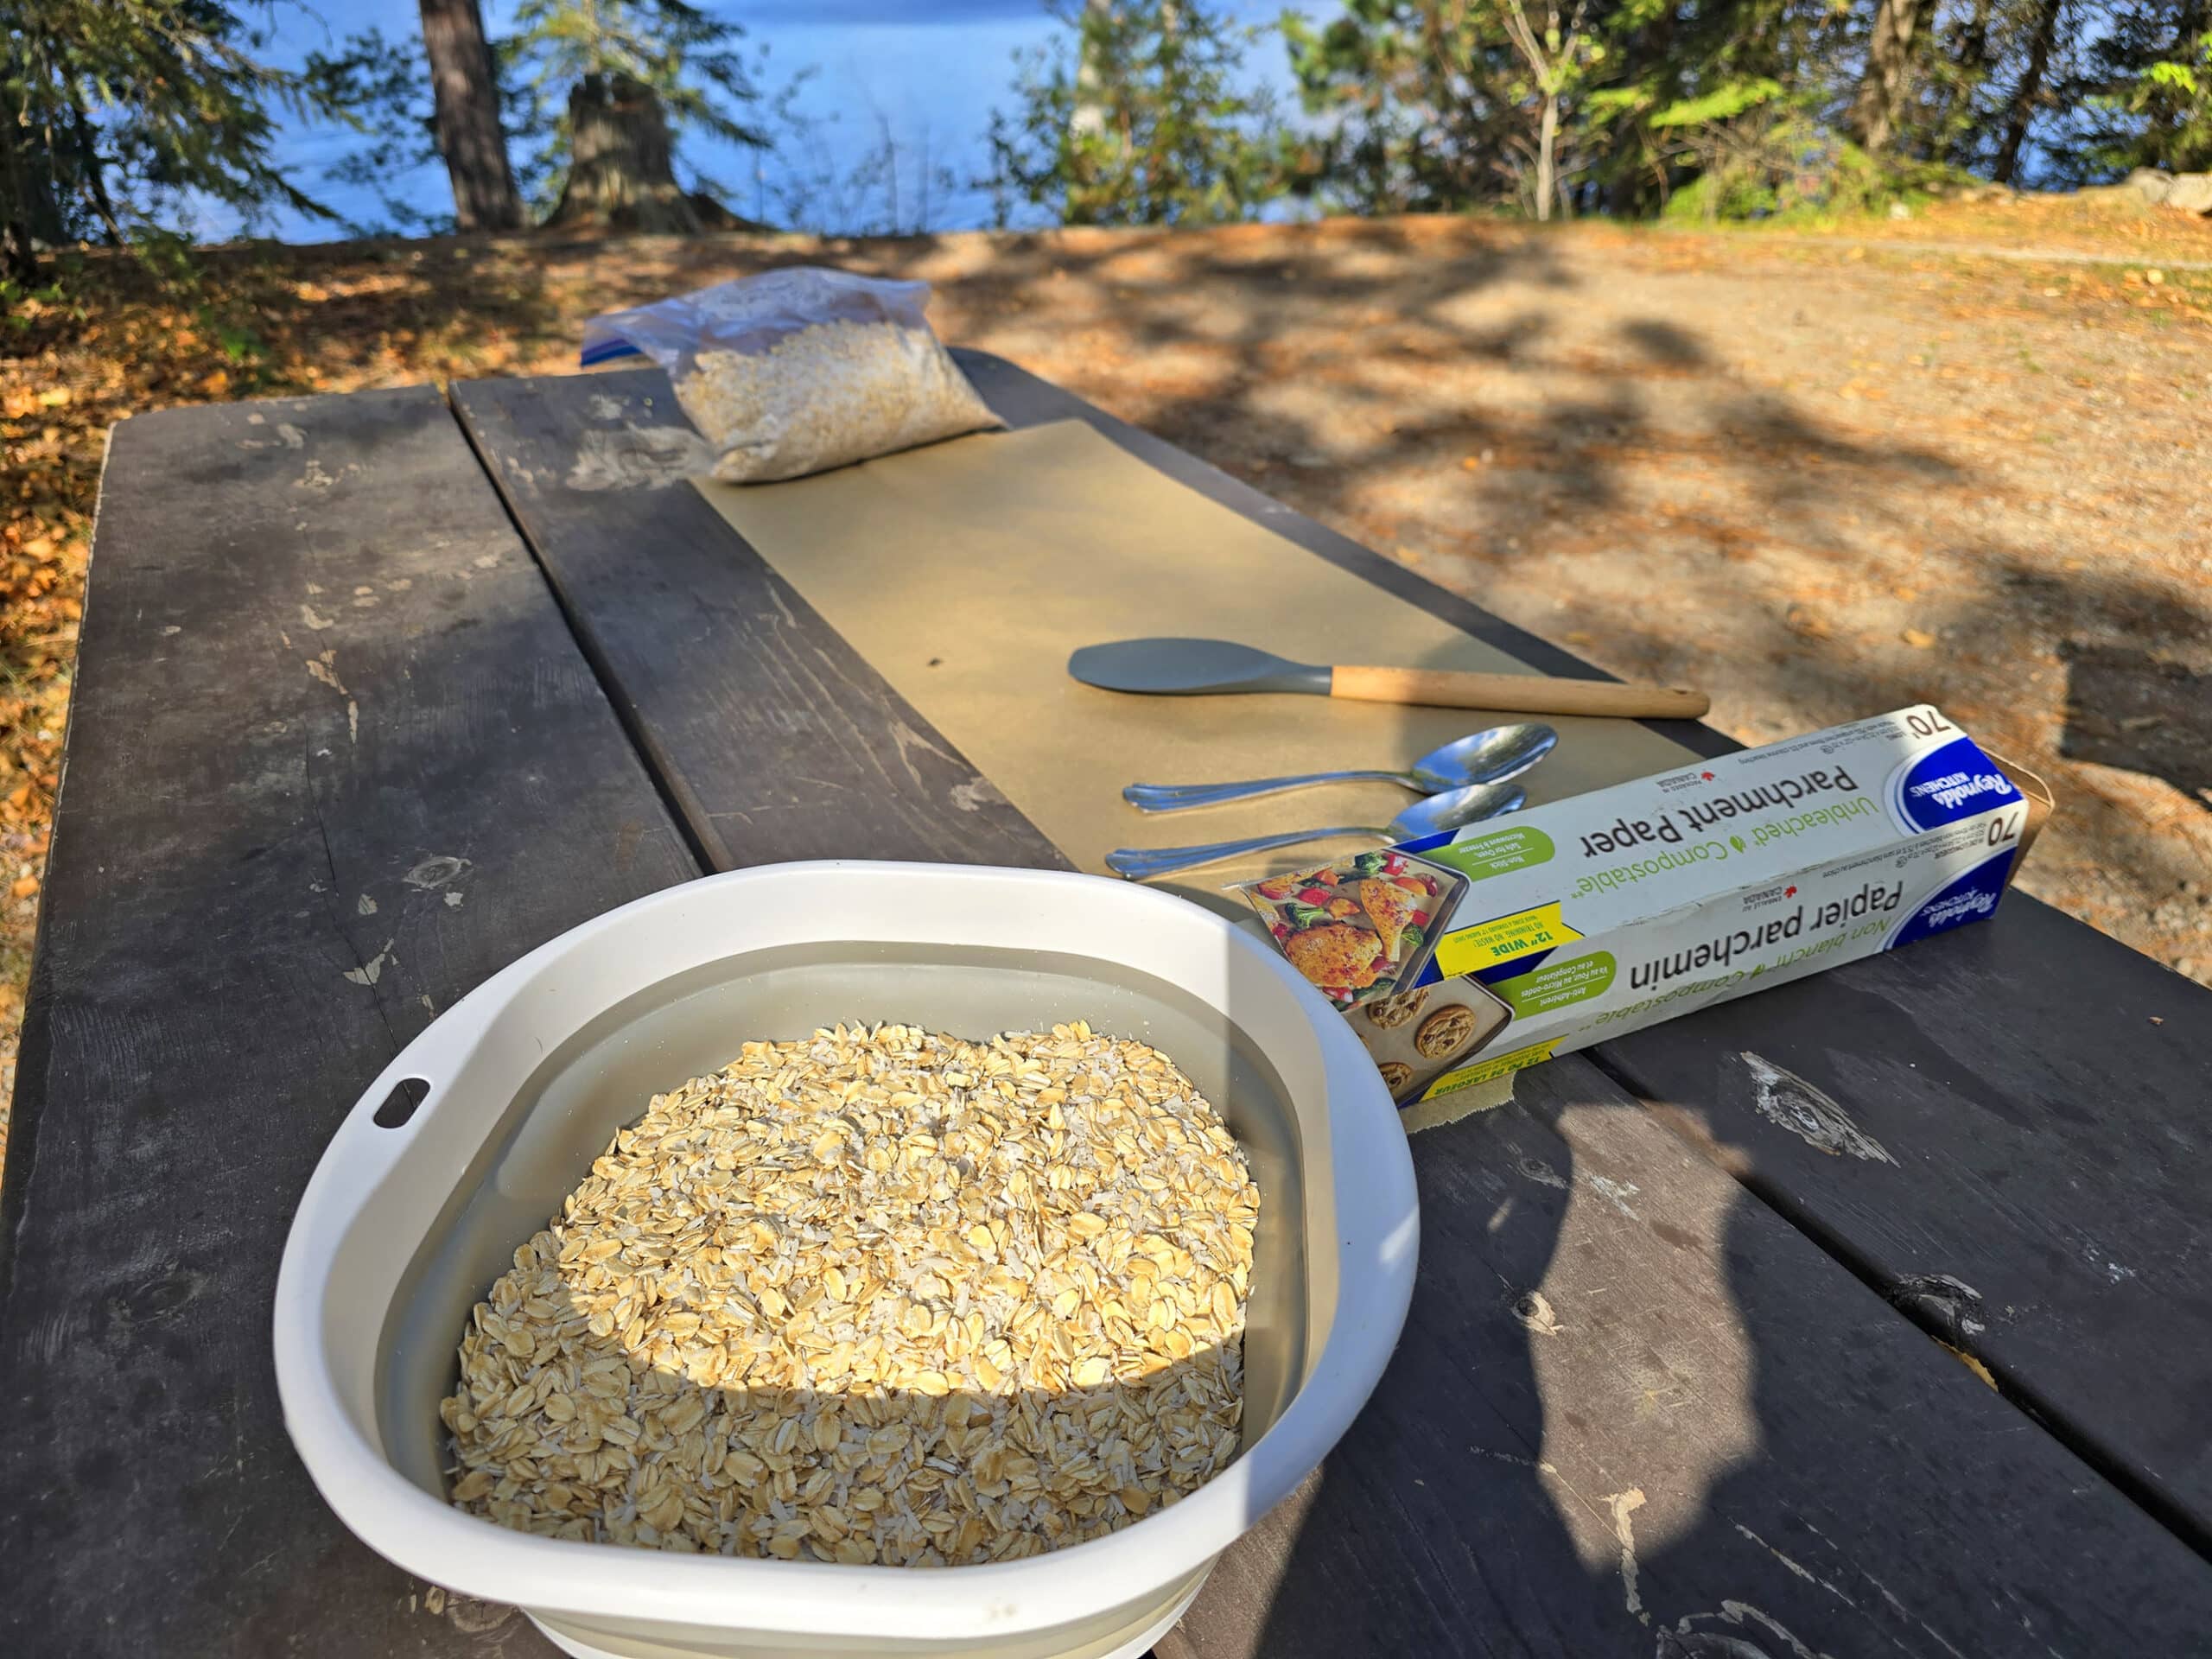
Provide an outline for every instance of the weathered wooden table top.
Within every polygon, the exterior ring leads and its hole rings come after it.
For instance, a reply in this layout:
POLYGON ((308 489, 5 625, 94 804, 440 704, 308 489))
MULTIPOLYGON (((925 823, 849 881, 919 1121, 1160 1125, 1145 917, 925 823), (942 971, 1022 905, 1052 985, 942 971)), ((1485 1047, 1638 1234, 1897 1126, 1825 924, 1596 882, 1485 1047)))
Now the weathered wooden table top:
MULTIPOLYGON (((270 1300, 290 1211, 338 1119, 396 1051, 470 988, 520 953, 605 908, 712 868, 823 855, 1058 865, 1059 855, 993 791, 688 487, 581 490, 566 485, 582 433, 672 418, 656 372, 389 391, 153 414, 117 429, 105 480, 73 722, 0 1211, 0 1654, 32 1656, 548 1655, 551 1648, 509 1609, 437 1596, 355 1543, 313 1492, 283 1430, 269 1350, 270 1300)), ((1991 922, 1662 1026, 1522 1075, 1515 1103, 1415 1138, 1425 1232, 1412 1319, 1376 1399, 1315 1480, 1226 1557, 1163 1655, 1696 1656, 2155 1655, 2212 1650, 2212 995, 2017 893, 1991 922)), ((1001 360, 963 354, 979 387, 1011 423, 1082 417, 1153 465, 1552 673, 1594 671, 1001 360)), ((1708 753, 1732 746, 1702 728, 1673 728, 1708 753)))

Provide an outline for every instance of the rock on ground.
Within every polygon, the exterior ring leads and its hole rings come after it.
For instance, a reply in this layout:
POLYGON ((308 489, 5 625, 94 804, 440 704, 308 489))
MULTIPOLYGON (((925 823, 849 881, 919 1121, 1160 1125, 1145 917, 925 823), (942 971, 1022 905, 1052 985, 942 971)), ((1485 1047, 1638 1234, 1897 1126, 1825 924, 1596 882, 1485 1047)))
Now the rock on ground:
POLYGON ((2212 214, 2212 172, 2176 175, 2163 199, 2163 205, 2171 209, 2196 214, 2212 214))

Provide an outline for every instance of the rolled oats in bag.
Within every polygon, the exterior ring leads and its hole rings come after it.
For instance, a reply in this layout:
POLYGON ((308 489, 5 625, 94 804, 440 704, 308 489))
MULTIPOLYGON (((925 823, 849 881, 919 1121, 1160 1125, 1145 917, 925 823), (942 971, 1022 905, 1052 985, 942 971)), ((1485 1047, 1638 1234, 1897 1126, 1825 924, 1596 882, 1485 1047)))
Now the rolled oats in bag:
POLYGON ((586 324, 582 359, 585 365, 639 352, 668 372, 683 410, 715 451, 713 476, 729 482, 758 482, 791 478, 1001 424, 929 328, 924 311, 930 290, 925 282, 874 279, 827 268, 783 268, 594 319, 586 324))

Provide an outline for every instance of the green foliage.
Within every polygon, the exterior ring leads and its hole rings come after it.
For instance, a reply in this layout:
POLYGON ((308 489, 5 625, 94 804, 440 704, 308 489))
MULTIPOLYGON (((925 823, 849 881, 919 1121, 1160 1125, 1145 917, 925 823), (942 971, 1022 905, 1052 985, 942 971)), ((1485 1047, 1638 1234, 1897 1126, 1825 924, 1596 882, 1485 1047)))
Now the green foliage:
POLYGON ((1765 76, 1745 80, 1726 83, 1700 96, 1678 100, 1652 113, 1645 124, 1655 130, 1700 127, 1731 121, 1751 111, 1786 97, 1781 83, 1765 76))
POLYGON ((2212 168, 2212 0, 2074 0, 2082 11, 2075 43, 2054 87, 2051 149, 2056 179, 2068 184, 2112 179, 2137 166, 2184 171, 2212 168))
POLYGON ((1896 198, 1897 191, 1884 168, 1833 130, 1792 113, 1755 113, 1733 122, 1712 124, 1700 134, 1696 178, 1669 200, 1665 216, 1675 219, 1796 221, 1866 212, 1896 198))
POLYGON ((1497 194, 1516 121, 1506 89, 1515 73, 1515 57, 1495 8, 1438 0, 1347 0, 1341 14, 1319 27, 1300 14, 1286 13, 1280 22, 1306 111, 1317 124, 1316 156, 1309 170, 1322 203, 1333 210, 1377 213, 1459 210, 1497 194))
MULTIPOLYGON (((2195 100, 2201 92, 2195 66, 2176 61, 2152 63, 2139 79, 2133 103, 2138 109, 2168 94, 2187 100, 2195 100)), ((2212 60, 2212 35, 2208 35, 2207 58, 2212 60)))
POLYGON ((266 40, 221 0, 0 0, 8 51, 0 62, 0 207, 11 268, 27 272, 40 246, 89 239, 124 242, 188 226, 195 198, 222 205, 251 226, 277 204, 327 219, 328 213, 287 181, 272 157, 276 112, 338 114, 324 87, 308 75, 271 68, 255 56, 266 40))
POLYGON ((2075 182, 2113 177, 2130 166, 2212 167, 2212 0, 1925 0, 1911 36, 1894 127, 1878 162, 1840 138, 1859 86, 1880 0, 1350 0, 1328 22, 1287 15, 1281 25, 1311 124, 1302 184, 1330 208, 1358 212, 1478 209, 1503 203, 1535 206, 1529 167, 1551 106, 1561 205, 1622 213, 1654 211, 1690 189, 1673 213, 1727 217, 1850 213, 1957 182, 1974 173, 2075 182))
POLYGON ((2212 28, 2194 41, 2177 43, 2193 49, 2188 56, 2152 61, 2144 68, 2125 97, 2130 113, 2145 118, 2145 137, 2156 143, 2158 163, 2178 171, 2212 168, 2212 28))
POLYGON ((1535 208, 1548 101, 1558 123, 1555 164, 1561 204, 1631 213, 1656 206, 1681 178, 1681 143, 1669 130, 1728 118, 1783 94, 1821 54, 1840 26, 1829 0, 1745 0, 1695 5, 1665 0, 1352 0, 1326 25, 1287 17, 1283 27, 1306 108, 1324 135, 1319 195, 1332 205, 1359 211, 1459 210, 1509 200, 1535 208))
POLYGON ((27 282, 0 275, 0 319, 3 319, 9 335, 28 335, 44 317, 60 311, 73 322, 81 322, 89 315, 82 303, 73 299, 69 285, 58 276, 44 282, 27 282))
POLYGON ((1211 224, 1242 219, 1289 189, 1295 162, 1291 143, 1267 100, 1235 86, 1245 47, 1260 31, 1233 31, 1200 0, 1122 0, 1121 3, 1054 10, 1068 33, 1056 45, 1017 56, 1016 111, 994 111, 988 136, 993 169, 988 178, 1000 225, 1007 222, 1017 200, 1046 210, 1063 224, 1211 224))
POLYGON ((375 195, 385 217, 380 221, 346 219, 348 233, 362 237, 397 231, 415 234, 441 234, 454 229, 454 213, 422 213, 403 194, 410 176, 438 162, 428 58, 419 41, 392 41, 374 28, 348 37, 335 52, 309 54, 307 73, 334 105, 350 111, 364 142, 324 169, 324 178, 375 195))

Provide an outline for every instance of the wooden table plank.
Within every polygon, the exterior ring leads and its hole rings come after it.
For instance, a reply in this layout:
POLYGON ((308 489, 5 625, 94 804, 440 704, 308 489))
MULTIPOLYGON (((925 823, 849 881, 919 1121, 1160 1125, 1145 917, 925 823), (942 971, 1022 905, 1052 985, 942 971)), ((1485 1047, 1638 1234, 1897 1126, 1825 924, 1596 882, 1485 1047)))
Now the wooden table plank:
POLYGON ((291 1208, 342 1113, 399 1046, 476 982, 543 939, 616 904, 697 872, 442 398, 428 389, 156 413, 117 429, 105 479, 63 790, 22 1050, 0 1236, 1 1559, 0 1651, 22 1656, 543 1655, 553 1650, 510 1611, 463 1602, 431 1615, 414 1582, 352 1540, 314 1491, 289 1446, 276 1395, 267 1321, 291 1208))
POLYGON ((2212 1568, 1578 1056, 1525 1075, 1516 1103, 1415 1137, 1424 1237, 1412 1313, 1393 1363, 1369 1407, 1313 1481, 1226 1555, 1192 1609, 1159 1648, 1160 1659, 1336 1659, 1361 1655, 1758 1659, 1884 1654, 1932 1658, 2202 1653, 2212 1598, 2212 1568))
POLYGON ((2212 993, 2024 895, 2012 894, 1989 922, 1605 1044, 1602 1062, 1767 1198, 1923 1323, 1984 1362, 2004 1386, 2202 1551, 2212 1546, 2212 993))
POLYGON ((699 460, 699 441, 677 409, 664 375, 655 370, 601 376, 455 383, 452 400, 587 647, 706 860, 718 868, 828 855, 1065 868, 1063 857, 683 482, 679 472, 699 460))
MULTIPOLYGON (((2202 1424, 2212 1383, 2212 1180, 2204 1108, 2212 1096, 2212 993, 2018 892, 1987 922, 1597 1046, 1591 1057, 1637 1093, 1680 1107, 1669 1121, 1718 1152, 1769 1200, 1929 1328, 1973 1353, 2123 1488, 2212 1554, 2212 1439, 2202 1424), (1890 1151, 1891 1162, 1834 1156, 1774 1120, 1795 1115, 1766 1091, 1745 1052, 1801 1077, 1890 1151)), ((1553 674, 1593 673, 1576 659, 1260 494, 1247 485, 999 359, 957 353, 994 407, 1015 424, 1080 417, 1183 482, 1553 674)), ((1704 726, 1656 721, 1654 728, 1707 755, 1741 747, 1704 726)))

